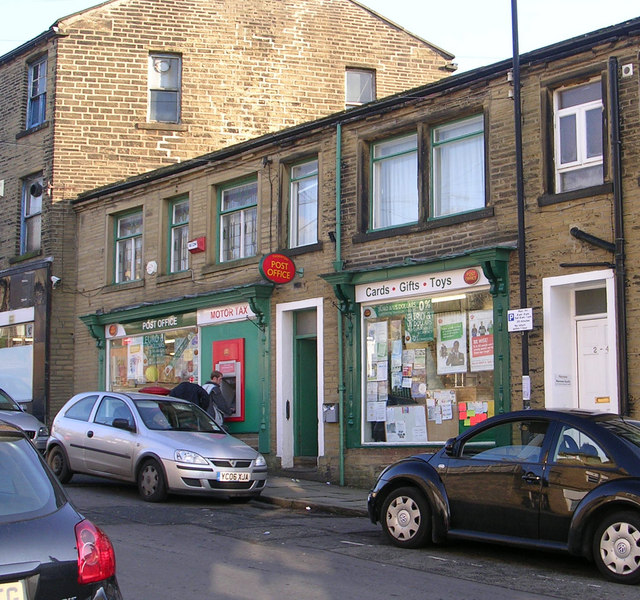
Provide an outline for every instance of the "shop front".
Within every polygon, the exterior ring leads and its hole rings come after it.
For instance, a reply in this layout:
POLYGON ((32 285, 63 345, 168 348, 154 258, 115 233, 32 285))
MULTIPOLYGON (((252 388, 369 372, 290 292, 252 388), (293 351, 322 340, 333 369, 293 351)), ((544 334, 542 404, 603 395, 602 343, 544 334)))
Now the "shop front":
POLYGON ((82 320, 89 328, 99 347, 100 372, 106 390, 131 392, 152 390, 157 393, 167 393, 180 382, 187 381, 203 384, 209 379, 212 369, 223 372, 222 390, 232 402, 235 411, 224 421, 230 433, 254 435, 262 453, 269 450, 269 438, 268 371, 266 356, 268 352, 268 324, 270 287, 258 285, 222 293, 158 303, 152 305, 83 316, 82 320))
POLYGON ((431 265, 404 266, 349 275, 350 293, 344 283, 346 275, 327 277, 344 297, 352 294, 351 320, 354 328, 355 360, 359 381, 353 383, 359 391, 359 402, 346 402, 345 411, 348 428, 348 447, 370 448, 396 446, 440 445, 467 428, 510 409, 509 382, 509 343, 506 324, 508 301, 508 250, 494 249, 431 265))

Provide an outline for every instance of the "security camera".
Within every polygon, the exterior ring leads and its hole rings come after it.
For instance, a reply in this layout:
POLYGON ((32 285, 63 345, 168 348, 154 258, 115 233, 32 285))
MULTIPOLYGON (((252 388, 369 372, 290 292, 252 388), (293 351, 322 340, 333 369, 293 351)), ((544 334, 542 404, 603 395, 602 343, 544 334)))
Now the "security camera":
POLYGON ((51 276, 52 287, 55 288, 57 287, 61 280, 61 278, 56 276, 51 276))

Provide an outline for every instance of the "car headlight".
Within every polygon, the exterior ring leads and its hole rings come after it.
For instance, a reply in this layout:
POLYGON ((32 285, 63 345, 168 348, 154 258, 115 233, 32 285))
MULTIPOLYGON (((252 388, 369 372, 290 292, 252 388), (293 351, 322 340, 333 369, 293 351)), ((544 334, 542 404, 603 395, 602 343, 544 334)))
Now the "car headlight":
POLYGON ((208 464, 206 460, 201 456, 194 452, 186 450, 175 450, 175 460, 178 462, 194 464, 199 464, 204 465, 208 464))
POLYGON ((266 461, 264 457, 260 454, 259 453, 255 460, 255 466, 258 467, 262 467, 266 466, 266 461))
POLYGON ((41 427, 40 427, 37 434, 37 437, 48 437, 49 435, 49 429, 45 426, 41 427))

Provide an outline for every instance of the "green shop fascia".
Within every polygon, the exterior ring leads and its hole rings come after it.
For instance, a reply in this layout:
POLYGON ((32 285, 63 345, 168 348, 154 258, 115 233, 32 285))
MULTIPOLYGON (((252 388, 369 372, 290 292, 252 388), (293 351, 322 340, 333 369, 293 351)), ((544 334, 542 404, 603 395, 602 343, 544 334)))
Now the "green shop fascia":
POLYGON ((269 399, 270 377, 268 360, 270 300, 273 289, 272 284, 256 284, 213 293, 184 297, 85 315, 80 317, 95 339, 98 350, 98 377, 103 389, 111 391, 138 391, 150 387, 172 388, 182 380, 189 379, 201 384, 207 381, 216 361, 215 349, 228 343, 241 350, 238 360, 240 364, 232 374, 238 390, 237 416, 230 419, 227 425, 230 432, 236 434, 257 434, 260 452, 270 452, 270 403, 269 399), (244 378, 244 373, 257 374, 244 378))
POLYGON ((512 248, 494 248, 430 262, 405 264, 364 271, 341 271, 322 276, 333 286, 341 316, 340 328, 342 343, 339 359, 341 366, 339 388, 347 447, 408 446, 437 445, 495 414, 510 411, 510 380, 509 341, 506 322, 509 305, 508 268, 512 248))

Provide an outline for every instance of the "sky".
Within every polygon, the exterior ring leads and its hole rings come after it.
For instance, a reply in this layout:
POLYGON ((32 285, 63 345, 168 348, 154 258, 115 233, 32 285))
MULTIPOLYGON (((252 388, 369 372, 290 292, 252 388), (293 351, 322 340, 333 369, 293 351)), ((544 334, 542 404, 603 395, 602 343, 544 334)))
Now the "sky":
MULTIPOLYGON (((513 53, 511 11, 511 0, 359 0, 365 5, 411 32, 456 56, 459 72, 490 64, 511 57, 513 53)), ((521 53, 532 50, 640 16, 640 5, 633 0, 517 0, 519 49, 521 53)), ((57 19, 83 9, 100 4, 101 0, 3 0, 2 15, 0 22, 0 56, 47 30, 57 19)), ((241 7, 243 0, 236 0, 241 7)))

